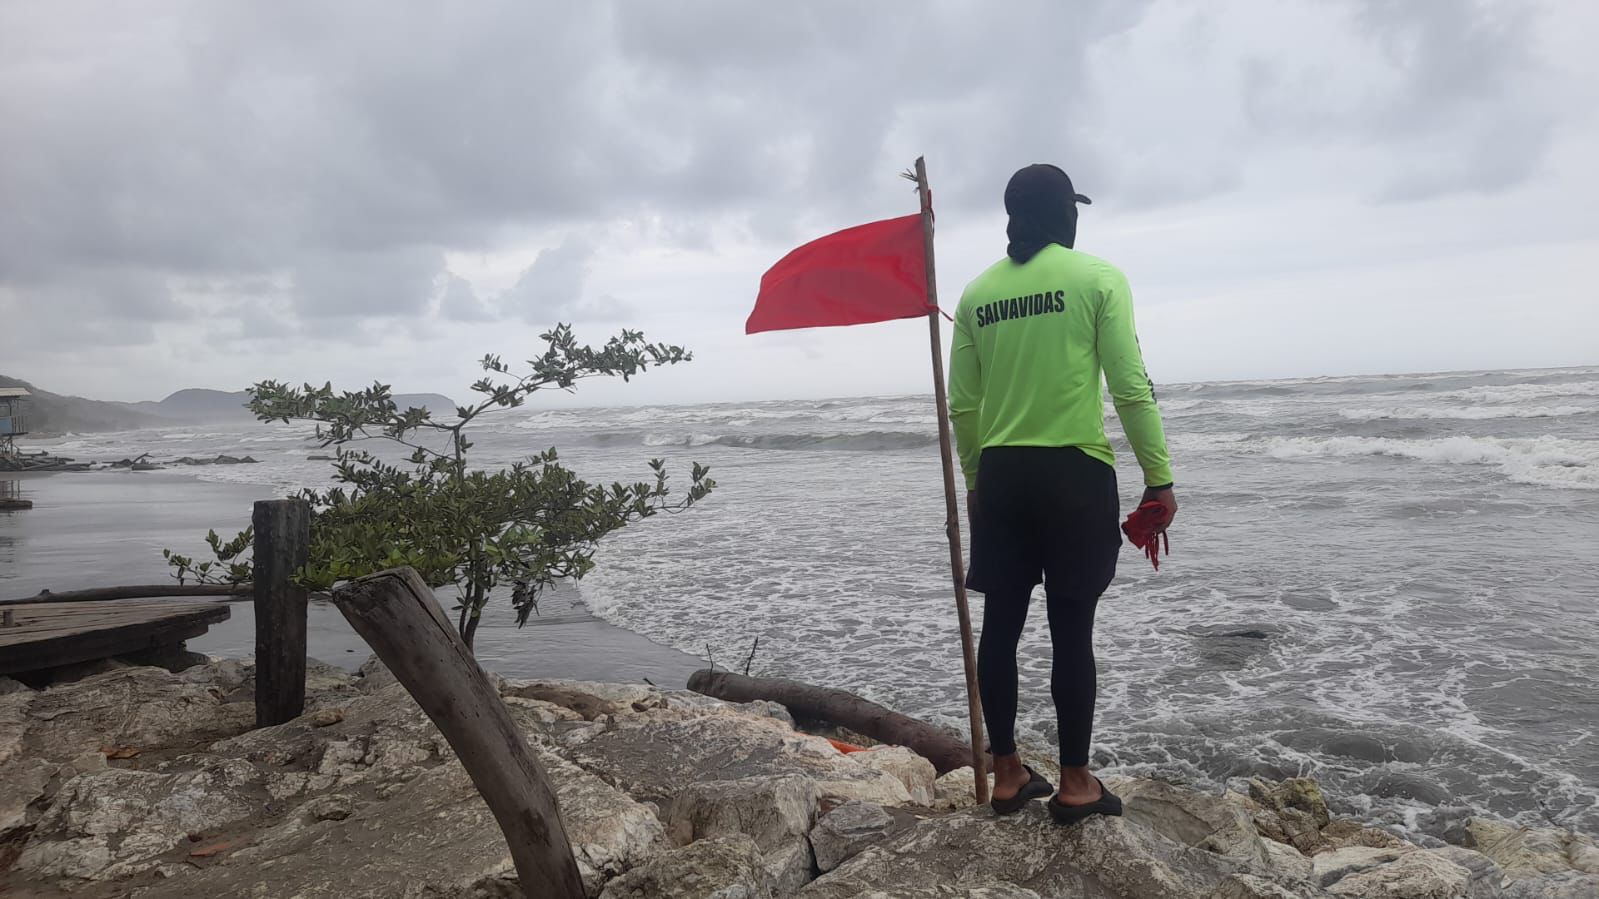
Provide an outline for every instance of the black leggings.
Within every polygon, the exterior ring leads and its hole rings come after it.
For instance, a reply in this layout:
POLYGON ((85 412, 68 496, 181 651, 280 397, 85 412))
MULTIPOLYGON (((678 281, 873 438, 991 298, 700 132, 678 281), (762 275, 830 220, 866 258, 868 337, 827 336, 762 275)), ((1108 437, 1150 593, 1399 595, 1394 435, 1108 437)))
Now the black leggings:
POLYGON ((1044 582, 1053 650, 1052 693, 1056 707, 1062 766, 1087 765, 1098 679, 1091 639, 1098 600, 1112 580, 1121 541, 1115 472, 1110 466, 1071 447, 998 447, 985 450, 980 461, 969 588, 985 593, 984 618, 979 650, 979 687, 993 754, 1008 755, 1016 752, 1014 731, 1018 700, 1017 648, 1027 617, 1031 593, 1039 582, 1044 582))
MULTIPOLYGON (((1053 644, 1051 691, 1056 710, 1061 766, 1087 765, 1097 690, 1096 664, 1092 646, 1092 632, 1098 596, 1059 596, 1048 590, 1048 620, 1053 644)), ((1017 646, 1025 624, 1032 587, 1010 593, 990 593, 985 596, 983 625, 979 647, 979 688, 993 755, 1015 754, 1015 724, 1018 702, 1017 646)))

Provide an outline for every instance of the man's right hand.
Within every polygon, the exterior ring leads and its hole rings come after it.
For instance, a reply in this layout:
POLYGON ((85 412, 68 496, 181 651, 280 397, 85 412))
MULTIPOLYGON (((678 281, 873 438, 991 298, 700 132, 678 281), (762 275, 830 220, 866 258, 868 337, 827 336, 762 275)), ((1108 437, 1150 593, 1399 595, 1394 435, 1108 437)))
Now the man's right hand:
POLYGON ((1156 533, 1162 533, 1170 526, 1178 511, 1178 506, 1173 489, 1169 487, 1162 489, 1146 488, 1141 503, 1155 502, 1160 504, 1163 510, 1163 518, 1156 533))

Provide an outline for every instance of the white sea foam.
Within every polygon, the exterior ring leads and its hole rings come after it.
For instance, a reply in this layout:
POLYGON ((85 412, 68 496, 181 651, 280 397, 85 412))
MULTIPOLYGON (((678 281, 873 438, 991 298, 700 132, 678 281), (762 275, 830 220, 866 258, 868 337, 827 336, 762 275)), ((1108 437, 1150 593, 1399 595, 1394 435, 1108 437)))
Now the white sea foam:
POLYGON ((1599 412, 1599 408, 1567 405, 1557 406, 1492 405, 1486 406, 1449 407, 1442 406, 1420 407, 1388 407, 1343 409, 1340 413, 1344 418, 1356 421, 1404 420, 1488 420, 1504 418, 1551 418, 1599 412))
MULTIPOLYGON (((1168 442, 1172 448, 1180 452, 1215 452, 1236 453, 1255 438, 1248 434, 1234 433, 1209 433, 1181 430, 1175 430, 1168 434, 1168 442)), ((1125 435, 1116 430, 1113 434, 1113 442, 1119 451, 1125 448, 1125 435)))
POLYGON ((1461 400, 1470 402, 1508 404, 1555 397, 1584 397, 1599 396, 1599 380, 1591 381, 1573 381, 1558 383, 1536 383, 1509 385, 1487 385, 1443 392, 1429 395, 1429 399, 1461 400))
POLYGON ((1495 466, 1512 481, 1564 488, 1599 489, 1599 441, 1552 437, 1522 438, 1475 437, 1461 436, 1412 440, 1375 437, 1340 436, 1327 438, 1298 437, 1272 438, 1268 443, 1268 455, 1287 460, 1314 457, 1388 456, 1435 464, 1495 466))
MULTIPOLYGON (((1161 398, 1158 403, 1161 412, 1165 415, 1180 415, 1188 413, 1210 410, 1214 406, 1211 401, 1200 399, 1169 399, 1161 398)), ((1114 405, 1107 402, 1105 406, 1107 414, 1114 414, 1114 405)))
POLYGON ((250 444, 257 443, 304 443, 313 433, 312 429, 307 427, 299 427, 297 428, 284 428, 283 430, 268 434, 261 434, 238 437, 237 442, 250 444))
MULTIPOLYGON (((870 431, 826 433, 757 433, 745 434, 683 433, 649 433, 636 438, 644 447, 699 447, 714 446, 750 450, 871 451, 886 452, 924 447, 938 442, 936 432, 928 431, 870 431)), ((617 434, 605 440, 610 445, 623 445, 627 438, 625 434, 617 434)))

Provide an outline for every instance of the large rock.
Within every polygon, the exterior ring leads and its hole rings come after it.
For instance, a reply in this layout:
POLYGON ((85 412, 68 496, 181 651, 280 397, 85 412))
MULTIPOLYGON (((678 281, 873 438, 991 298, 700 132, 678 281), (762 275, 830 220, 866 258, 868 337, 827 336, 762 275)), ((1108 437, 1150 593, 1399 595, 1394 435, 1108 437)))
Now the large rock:
POLYGON ((1296 880, 1309 880, 1313 876, 1313 861, 1291 846, 1273 841, 1263 841, 1269 866, 1274 870, 1282 873, 1296 880))
POLYGON ((1321 854, 1313 859, 1313 879, 1336 894, 1369 899, 1391 899, 1397 897, 1420 899, 1496 899, 1499 895, 1496 877, 1498 869, 1490 860, 1442 851, 1424 851, 1407 844, 1401 848, 1349 847, 1321 854))
POLYGON ((525 713, 541 724, 549 725, 558 722, 581 722, 586 720, 582 714, 571 709, 548 701, 524 698, 512 695, 502 696, 502 702, 515 713, 525 713))
POLYGON ((253 697, 247 691, 207 677, 217 667, 207 664, 178 675, 157 667, 125 667, 40 691, 17 692, 0 697, 0 780, 5 777, 3 766, 21 756, 65 763, 89 750, 104 747, 147 751, 184 751, 222 737, 242 733, 254 725, 253 697))
POLYGON ((1349 819, 1336 819, 1320 831, 1321 844, 1324 848, 1333 850, 1347 848, 1371 848, 1398 849, 1409 848, 1411 844, 1393 834, 1378 828, 1369 827, 1349 819))
POLYGON ((1391 849, 1368 847, 1348 847, 1316 855, 1313 859, 1313 879, 1324 886, 1329 886, 1345 877, 1395 861, 1405 852, 1415 851, 1413 846, 1402 849, 1391 849))
POLYGON ((1297 886, 1291 887, 1262 876, 1253 874, 1232 874, 1223 879, 1217 886, 1203 895, 1203 899, 1302 899, 1306 894, 1297 886))
POLYGON ((34 823, 43 812, 38 802, 45 798, 52 779, 58 775, 59 767, 43 760, 28 759, 6 766, 4 779, 0 779, 0 871, 9 866, 7 847, 14 845, 23 831, 34 823))
POLYGON ((1503 899, 1594 899, 1599 896, 1599 876, 1574 872, 1556 873, 1512 881, 1503 891, 1503 899))
POLYGON ((932 762, 906 747, 885 745, 847 755, 848 759, 865 767, 891 775, 905 786, 911 802, 921 806, 932 806, 935 801, 935 782, 938 775, 932 762))
POLYGON ((1467 869, 1439 855, 1421 851, 1401 853, 1397 859, 1343 876, 1330 885, 1330 891, 1337 895, 1368 899, 1465 899, 1472 875, 1467 869))
POLYGON ((1321 827, 1317 827, 1309 814, 1296 809, 1278 810, 1257 810, 1252 817, 1257 833, 1268 840, 1290 846, 1304 854, 1312 854, 1331 848, 1342 848, 1331 846, 1321 827))
MULTIPOLYGON (((1276 883, 1265 870, 1251 871, 1242 863, 1178 843, 1126 818, 1093 818, 1071 827, 1056 826, 1041 807, 1032 807, 1016 815, 998 818, 982 808, 921 820, 906 830, 862 852, 800 891, 805 899, 849 899, 879 891, 888 896, 917 895, 914 891, 933 883, 969 888, 1004 885, 1025 888, 1042 897, 1091 897, 1095 899, 1148 899, 1155 897, 1272 896, 1271 892, 1238 892, 1249 887, 1234 876, 1253 873, 1261 882, 1276 883)), ((1282 879, 1291 896, 1324 896, 1315 885, 1282 879)))
MULTIPOLYGON (((537 751, 556 792, 563 821, 586 885, 592 895, 608 879, 646 860, 666 848, 667 842, 663 825, 653 810, 615 789, 601 779, 540 746, 537 751)), ((806 851, 806 865, 808 869, 810 854, 806 851)))
POLYGON ((824 739, 800 734, 775 719, 719 714, 681 718, 651 715, 616 718, 607 724, 597 722, 554 727, 564 751, 585 768, 604 771, 612 782, 639 800, 667 804, 682 786, 708 780, 734 780, 751 777, 799 774, 816 780, 821 798, 840 802, 855 799, 897 806, 910 802, 908 791, 896 777, 849 761, 824 739))
MULTIPOLYGON (((495 685, 548 774, 589 896, 757 898, 791 891, 812 873, 812 855, 834 870, 799 891, 804 896, 892 899, 1144 899, 1285 899, 1337 895, 1479 899, 1599 897, 1593 842, 1556 830, 1526 830, 1483 819, 1455 831, 1517 865, 1506 872, 1490 856, 1455 846, 1424 851, 1382 831, 1331 819, 1313 781, 1251 784, 1250 795, 1215 796, 1148 781, 1118 781, 1129 815, 1060 828, 1039 805, 1001 820, 982 807, 930 819, 913 802, 953 807, 971 802, 970 768, 932 782, 918 761, 889 748, 844 757, 825 741, 794 732, 778 710, 625 685, 516 681, 495 685), (1321 850, 1312 860, 1292 848, 1296 836, 1321 850), (1256 830, 1281 837, 1282 844, 1261 841, 1256 830)), ((518 893, 503 835, 446 742, 401 686, 371 664, 361 679, 313 665, 308 680, 308 715, 254 732, 250 664, 214 661, 177 675, 147 667, 120 667, 44 690, 0 691, 0 866, 4 887, 21 895, 306 897, 436 899, 496 899, 518 893)))
POLYGON ((809 835, 818 869, 823 873, 832 871, 845 861, 870 845, 881 840, 895 828, 895 818, 880 805, 855 801, 840 805, 819 818, 809 835))
MULTIPOLYGON (((502 831, 462 768, 453 763, 426 769, 381 796, 369 792, 313 796, 225 855, 225 863, 175 876, 138 894, 143 899, 178 899, 191 896, 316 897, 331 899, 401 896, 514 896, 515 874, 502 831)), ((589 894, 597 894, 605 881, 664 850, 664 831, 654 813, 568 762, 540 754, 560 802, 562 820, 589 894)))
POLYGON ((27 712, 37 691, 24 688, 0 693, 0 771, 8 763, 21 757, 29 725, 27 712))
POLYGON ((74 777, 63 786, 36 825, 16 864, 17 869, 39 877, 89 880, 116 879, 163 866, 162 855, 188 842, 190 835, 214 832, 250 816, 258 804, 249 787, 258 777, 254 766, 238 760, 217 760, 200 770, 171 774, 115 769, 74 777))
MULTIPOLYGON (((399 685, 385 681, 378 666, 368 665, 363 688, 338 707, 339 715, 320 719, 313 715, 216 743, 212 751, 270 767, 265 789, 281 804, 304 804, 294 823, 278 825, 266 841, 258 869, 292 858, 318 860, 322 844, 310 838, 311 830, 360 845, 362 862, 317 881, 308 876, 298 888, 306 895, 365 895, 397 880, 381 873, 389 867, 406 874, 406 882, 446 889, 489 889, 513 876, 500 834, 456 765, 451 749, 399 685), (384 823, 397 817, 382 810, 405 801, 404 830, 426 843, 435 826, 476 835, 473 844, 488 847, 487 855, 467 854, 430 876, 402 857, 406 847, 382 839, 384 823), (461 788, 459 797, 413 787, 409 782, 445 765, 461 788), (372 794, 378 805, 325 799, 332 790, 342 797, 372 794)), ((552 778, 586 884, 595 892, 604 880, 635 866, 664 847, 664 831, 652 810, 610 787, 613 782, 667 808, 685 783, 735 773, 705 750, 749 751, 747 772, 810 785, 804 776, 780 777, 796 769, 900 801, 908 798, 901 783, 886 774, 862 770, 819 741, 801 738, 773 717, 722 703, 673 706, 647 687, 544 681, 503 684, 507 704, 552 778), (688 744, 690 751, 679 767, 658 762, 677 758, 685 735, 710 735, 688 744), (621 766, 591 763, 607 757, 623 760, 621 766), (586 757, 574 748, 602 749, 586 757)), ((747 784, 722 789, 713 784, 690 787, 703 799, 721 790, 734 823, 710 814, 695 816, 687 803, 678 815, 693 840, 721 826, 760 829, 763 818, 790 822, 770 829, 789 839, 767 841, 782 863, 773 865, 796 886, 811 874, 810 849, 805 837, 814 814, 814 786, 799 813, 748 802, 747 784)), ((315 867, 335 868, 331 856, 315 867)))
POLYGON ((662 854, 607 884, 599 899, 772 899, 777 893, 756 843, 747 836, 736 835, 703 840, 662 854))
POLYGON ((603 716, 615 716, 645 712, 666 707, 666 699, 660 691, 646 685, 628 685, 602 684, 561 680, 506 680, 502 690, 503 695, 548 702, 577 712, 586 720, 592 721, 603 716))
POLYGON ((682 720, 712 716, 773 719, 792 730, 795 722, 787 709, 779 703, 762 700, 749 703, 734 703, 685 690, 663 690, 649 685, 626 685, 550 679, 536 680, 506 679, 500 688, 503 697, 512 702, 540 702, 572 712, 584 720, 608 723, 613 719, 646 718, 657 720, 682 720))
POLYGON ((1274 783, 1253 777, 1248 784, 1248 796, 1268 810, 1279 812, 1290 809, 1306 813, 1317 828, 1324 827, 1332 820, 1327 804, 1318 782, 1309 778, 1292 778, 1274 783))
POLYGON ((333 790, 346 790, 363 785, 382 791, 409 780, 430 767, 455 760, 448 743, 401 685, 393 684, 370 693, 354 693, 338 706, 328 706, 280 725, 254 730, 213 743, 207 750, 212 754, 248 760, 272 772, 264 787, 274 801, 287 802, 304 795, 333 790), (324 715, 336 708, 337 715, 324 715))
POLYGON ((1430 853, 1453 862, 1471 873, 1471 879, 1466 885, 1466 899, 1501 899, 1506 872, 1484 854, 1454 846, 1440 846, 1435 849, 1425 849, 1430 853))
POLYGON ((793 716, 783 704, 767 700, 757 700, 746 703, 735 703, 686 690, 666 690, 662 693, 666 698, 666 707, 675 711, 681 711, 693 714, 730 714, 751 717, 768 717, 793 727, 795 723, 793 716))
POLYGON ((751 838, 764 855, 765 865, 777 890, 783 893, 793 892, 810 880, 814 871, 811 844, 807 837, 818 810, 818 790, 815 781, 797 774, 695 783, 682 790, 672 802, 667 817, 667 832, 672 842, 680 846, 708 838, 742 834, 751 838))
POLYGON ((975 783, 975 771, 970 767, 963 767, 948 772, 936 779, 934 786, 934 799, 932 806, 935 810, 946 811, 959 810, 976 806, 975 783))
POLYGON ((1111 786, 1123 798, 1127 819, 1145 826, 1176 842, 1263 867, 1271 867, 1271 860, 1264 842, 1258 834, 1248 806, 1241 797, 1234 793, 1208 794, 1179 787, 1160 781, 1140 779, 1116 779, 1111 786))
POLYGON ((1254 778, 1248 782, 1246 807, 1250 808, 1257 833, 1269 841, 1289 845, 1307 856, 1350 847, 1381 848, 1402 848, 1410 844, 1389 833, 1348 820, 1333 820, 1317 781, 1307 778, 1290 778, 1277 783, 1254 778))
MULTIPOLYGON (((499 889, 491 885, 514 876, 502 834, 443 738, 397 683, 359 691, 347 677, 312 677, 317 709, 292 722, 215 741, 205 754, 162 759, 170 753, 147 750, 151 771, 104 770, 71 780, 36 824, 17 867, 26 873, 51 880, 120 877, 147 870, 170 876, 150 895, 392 896, 409 891, 499 889), (247 824, 251 827, 199 863, 185 855, 188 840, 247 824)), ((525 710, 512 709, 553 782, 584 881, 597 893, 604 881, 665 848, 664 831, 654 812, 552 752, 553 743, 525 710)), ((248 668, 229 662, 204 675, 187 672, 177 686, 151 676, 149 682, 182 698, 189 688, 220 693, 247 686, 248 668)), ((98 713, 94 706, 76 705, 62 714, 70 717, 98 713)), ((87 681, 73 686, 81 694, 96 686, 87 681)))
POLYGON ((197 896, 271 897, 290 896, 318 899, 419 895, 468 895, 468 889, 491 886, 514 876, 504 839, 483 801, 459 766, 445 766, 423 773, 397 788, 388 799, 354 803, 343 818, 318 818, 319 799, 314 799, 233 847, 217 854, 207 866, 154 884, 135 894, 140 899, 184 899, 197 896))
POLYGON ((926 886, 902 886, 892 889, 867 889, 858 899, 1043 899, 1039 894, 1011 883, 990 883, 974 886, 956 886, 949 883, 937 883, 926 886))
POLYGON ((1445 846, 1427 850, 1466 869, 1470 876, 1466 892, 1467 899, 1499 899, 1503 896, 1502 885, 1506 878, 1502 869, 1490 858, 1472 850, 1454 846, 1445 846))
POLYGON ((1567 855, 1573 869, 1580 872, 1592 874, 1599 874, 1599 843, 1592 838, 1574 834, 1570 834, 1567 844, 1567 855))
POLYGON ((1252 805, 1254 824, 1258 833, 1269 840, 1289 845, 1307 855, 1327 847, 1327 841, 1321 831, 1332 820, 1323 795, 1316 781, 1306 778, 1294 778, 1274 783, 1255 778, 1248 783, 1248 797, 1252 805))
POLYGON ((1559 829, 1518 827, 1507 822, 1474 816, 1465 823, 1465 846, 1492 858, 1510 877, 1527 877, 1571 871, 1587 874, 1599 874, 1599 848, 1593 839, 1559 829))

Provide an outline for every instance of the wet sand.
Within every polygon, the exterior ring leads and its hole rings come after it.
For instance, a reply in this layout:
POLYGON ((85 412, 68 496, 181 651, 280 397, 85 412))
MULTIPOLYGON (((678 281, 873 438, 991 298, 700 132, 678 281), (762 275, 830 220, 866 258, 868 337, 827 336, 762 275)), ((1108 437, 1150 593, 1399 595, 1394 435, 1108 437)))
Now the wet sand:
MULTIPOLYGON (((171 579, 160 551, 165 547, 186 555, 205 557, 204 533, 213 528, 227 540, 248 524, 253 501, 266 498, 262 488, 200 481, 184 473, 106 471, 2 476, 0 480, 14 481, 19 497, 35 502, 32 510, 0 513, 0 598, 26 597, 44 589, 58 591, 125 584, 163 583, 171 579)), ((477 655, 486 668, 508 676, 566 678, 624 683, 648 680, 662 687, 681 688, 703 661, 593 617, 581 606, 576 589, 564 586, 544 596, 541 615, 519 630, 508 602, 492 600, 476 637, 477 655)), ((331 603, 314 601, 309 608, 308 653, 315 660, 354 669, 370 654, 331 603)), ((229 658, 253 655, 254 623, 249 602, 234 602, 232 618, 188 643, 191 650, 229 658)), ((445 609, 453 605, 453 589, 438 591, 445 609)))

